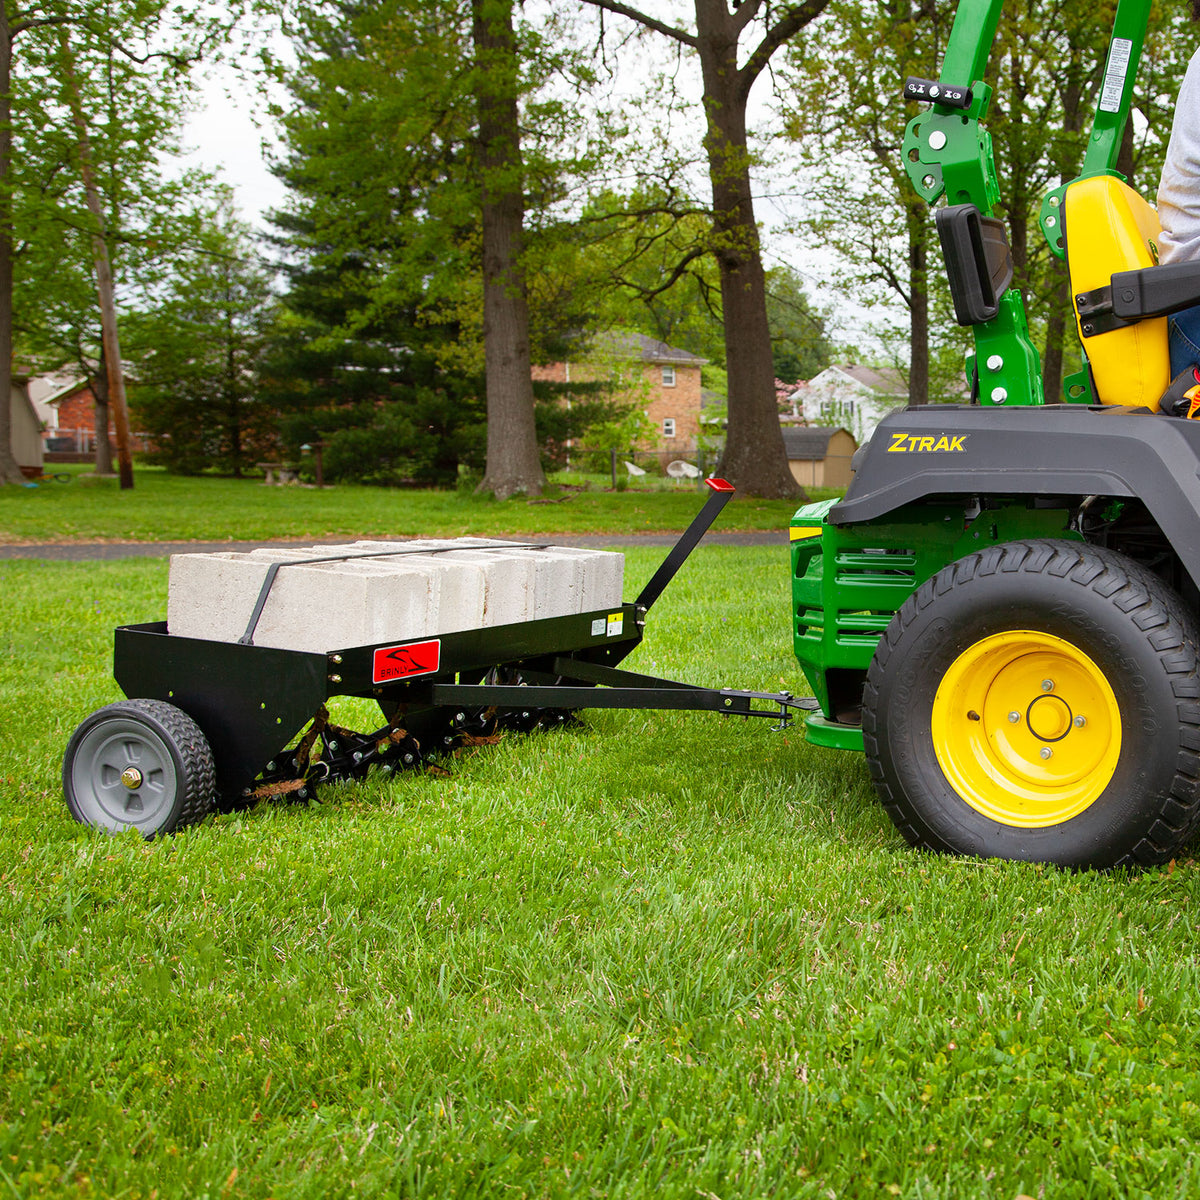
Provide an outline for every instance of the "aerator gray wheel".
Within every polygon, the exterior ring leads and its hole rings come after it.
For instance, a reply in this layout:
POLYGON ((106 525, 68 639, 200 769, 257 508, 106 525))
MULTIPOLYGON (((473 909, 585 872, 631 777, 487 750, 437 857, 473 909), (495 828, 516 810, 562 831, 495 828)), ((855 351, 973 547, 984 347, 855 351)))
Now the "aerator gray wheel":
POLYGON ((63 764, 63 785, 68 807, 77 821, 116 833, 135 828, 147 838, 174 831, 203 818, 216 802, 214 761, 208 742, 195 722, 179 708, 162 701, 138 699, 114 703, 93 713, 77 728, 68 745, 63 764))

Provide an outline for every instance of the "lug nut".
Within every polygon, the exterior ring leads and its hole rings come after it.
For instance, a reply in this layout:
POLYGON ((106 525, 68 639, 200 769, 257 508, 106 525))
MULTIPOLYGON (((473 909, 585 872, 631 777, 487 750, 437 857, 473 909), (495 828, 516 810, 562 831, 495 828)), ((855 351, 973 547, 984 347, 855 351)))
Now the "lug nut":
POLYGON ((1052 757, 1053 751, 1048 747, 1043 747, 1040 752, 1040 756, 1043 760, 1047 760, 1052 757))
POLYGON ((1020 722, 1020 714, 1016 711, 1011 711, 1008 715, 1009 722, 1015 724, 1020 722))
POLYGON ((405 754, 403 757, 403 762, 407 765, 411 765, 414 760, 412 754, 405 754))
POLYGON ((1041 684, 1042 691, 1047 693, 1053 691, 1054 687, 1054 682, 1049 679, 1044 679, 1041 684))
POLYGON ((1074 718, 1074 724, 1076 728, 1083 728, 1087 722, 1085 716, 1079 715, 1074 718))

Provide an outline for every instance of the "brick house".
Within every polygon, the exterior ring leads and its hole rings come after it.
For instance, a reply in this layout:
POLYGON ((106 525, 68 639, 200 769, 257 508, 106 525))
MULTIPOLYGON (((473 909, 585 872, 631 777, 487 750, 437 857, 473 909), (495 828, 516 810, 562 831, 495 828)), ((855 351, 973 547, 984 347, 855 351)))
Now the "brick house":
POLYGON ((708 360, 642 334, 614 331, 595 336, 579 362, 555 362, 533 368, 533 380, 563 384, 611 379, 614 383, 614 398, 641 407, 655 427, 657 437, 654 446, 637 447, 661 451, 664 458, 696 455, 700 433, 701 399, 701 368, 708 360))
MULTIPOLYGON (((30 398, 45 428, 46 446, 50 461, 88 461, 93 457, 96 441, 95 418, 95 397, 89 380, 72 371, 60 371, 32 378, 29 382, 30 398)), ((131 433, 131 450, 136 453, 147 449, 145 439, 136 433, 131 433)), ((115 451, 115 427, 110 410, 108 438, 115 451)))

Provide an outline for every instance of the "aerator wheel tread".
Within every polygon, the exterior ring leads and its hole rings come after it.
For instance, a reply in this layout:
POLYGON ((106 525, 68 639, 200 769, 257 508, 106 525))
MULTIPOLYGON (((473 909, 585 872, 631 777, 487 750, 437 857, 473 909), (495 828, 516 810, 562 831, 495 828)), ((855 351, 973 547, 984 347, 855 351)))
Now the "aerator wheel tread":
MULTIPOLYGON (((1180 598, 1152 573, 1120 554, 1081 543, 1040 539, 993 546, 948 565, 917 589, 896 614, 880 640, 864 686, 863 721, 864 747, 872 778, 888 816, 911 845, 944 852, 1045 859, 1075 866, 1153 865, 1167 861, 1200 825, 1200 629, 1180 598), (1030 831, 986 829, 987 820, 968 812, 962 839, 949 810, 960 800, 935 761, 936 747, 904 748, 900 734, 889 740, 888 723, 905 724, 906 709, 920 709, 928 743, 934 742, 928 718, 944 662, 961 647, 994 631, 1004 632, 1003 616, 985 616, 993 599, 999 607, 1024 606, 1010 628, 1024 628, 1039 604, 1048 611, 1042 627, 1070 641, 1087 641, 1115 687, 1122 690, 1123 758, 1134 754, 1144 768, 1133 787, 1111 787, 1094 804, 1120 807, 1131 792, 1139 792, 1136 812, 1127 804, 1118 815, 1124 826, 1116 836, 1086 815, 1061 822, 1054 841, 1028 836, 1030 831), (957 638, 960 644, 942 651, 941 664, 923 668, 918 659, 939 642, 949 645, 957 638), (925 777, 915 789, 911 782, 924 770, 925 777), (1150 785, 1140 783, 1146 773, 1154 777, 1150 785)), ((1130 767, 1119 768, 1128 784, 1130 767)))
POLYGON ((64 754, 63 773, 64 792, 72 815, 81 822, 118 831, 122 828, 137 828, 148 838, 176 831, 202 820, 217 804, 215 766, 211 748, 196 722, 178 707, 163 701, 140 698, 113 703, 91 714, 75 731, 64 754), (173 790, 160 807, 157 821, 147 825, 106 818, 100 798, 101 783, 95 777, 99 762, 97 740, 108 730, 128 729, 134 741, 142 736, 150 753, 169 758, 173 776, 173 790), (77 778, 76 767, 83 771, 83 779, 77 778))

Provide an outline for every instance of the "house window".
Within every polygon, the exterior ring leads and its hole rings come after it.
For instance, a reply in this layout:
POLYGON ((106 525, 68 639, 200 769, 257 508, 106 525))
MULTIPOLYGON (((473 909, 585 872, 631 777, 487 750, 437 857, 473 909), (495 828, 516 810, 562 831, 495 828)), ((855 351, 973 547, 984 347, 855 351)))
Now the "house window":
POLYGON ((676 375, 675 366, 662 366, 662 386, 667 387, 674 387, 676 384, 676 375))
POLYGON ((845 417, 852 417, 856 409, 856 401, 852 399, 827 399, 821 401, 820 408, 822 416, 845 417))
POLYGON ((663 436, 666 438, 674 438, 676 435, 676 422, 674 418, 665 418, 663 421, 663 436))

